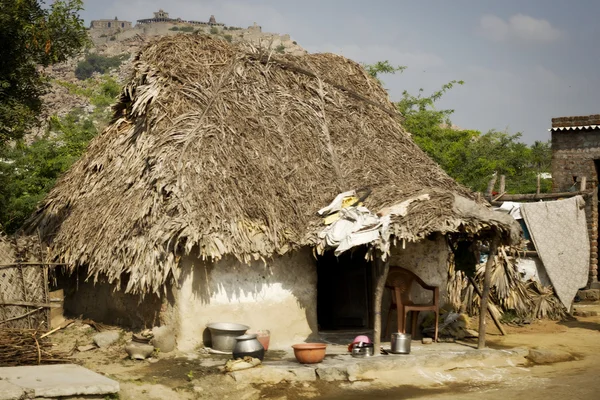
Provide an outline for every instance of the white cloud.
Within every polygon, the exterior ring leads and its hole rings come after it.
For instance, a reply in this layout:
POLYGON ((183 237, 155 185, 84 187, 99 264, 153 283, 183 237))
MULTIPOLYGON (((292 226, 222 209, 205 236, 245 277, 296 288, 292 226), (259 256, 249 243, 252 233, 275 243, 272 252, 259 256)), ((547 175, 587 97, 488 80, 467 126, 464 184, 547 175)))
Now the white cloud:
POLYGON ((479 22, 478 31, 485 37, 493 41, 500 42, 512 40, 529 42, 546 43, 552 42, 558 39, 562 36, 562 32, 558 29, 552 26, 547 20, 534 18, 523 14, 516 14, 506 20, 494 15, 486 15, 482 16, 479 22))

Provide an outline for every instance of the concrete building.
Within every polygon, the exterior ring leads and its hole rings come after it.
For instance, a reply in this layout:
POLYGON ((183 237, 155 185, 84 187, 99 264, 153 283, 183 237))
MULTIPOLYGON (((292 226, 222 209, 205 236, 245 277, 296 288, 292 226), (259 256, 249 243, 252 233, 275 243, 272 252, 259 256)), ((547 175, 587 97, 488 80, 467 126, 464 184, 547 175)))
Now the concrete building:
POLYGON ((586 187, 591 191, 586 197, 586 214, 591 251, 588 287, 599 288, 598 275, 598 191, 600 176, 600 114, 593 115, 553 118, 551 132, 553 192, 563 192, 579 190, 581 182, 585 177, 586 187))
POLYGON ((108 19, 92 20, 90 26, 91 29, 99 29, 112 30, 121 29, 123 30, 132 28, 132 22, 120 20, 116 17, 113 19, 108 19))

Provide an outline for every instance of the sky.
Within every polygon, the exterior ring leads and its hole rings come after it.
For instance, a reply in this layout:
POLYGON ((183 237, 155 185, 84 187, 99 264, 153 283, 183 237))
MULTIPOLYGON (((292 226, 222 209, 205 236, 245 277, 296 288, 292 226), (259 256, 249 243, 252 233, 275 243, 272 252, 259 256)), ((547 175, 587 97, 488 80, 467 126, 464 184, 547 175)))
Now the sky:
POLYGON ((408 67, 403 73, 382 78, 393 102, 399 100, 404 90, 415 95, 422 88, 425 94, 432 93, 451 80, 464 80, 466 84, 452 88, 436 105, 441 109, 453 109, 452 122, 462 128, 486 132, 492 129, 522 134, 522 141, 530 144, 537 140, 550 140, 549 129, 553 117, 600 113, 600 52, 597 47, 600 42, 600 1, 594 0, 418 0, 362 0, 220 0, 84 0, 85 9, 81 14, 87 25, 93 19, 117 18, 132 21, 153 16, 152 12, 162 8, 176 18, 207 21, 211 14, 225 25, 247 27, 257 22, 265 32, 287 33, 309 52, 334 52, 359 62, 370 63, 386 60, 393 64, 408 67))

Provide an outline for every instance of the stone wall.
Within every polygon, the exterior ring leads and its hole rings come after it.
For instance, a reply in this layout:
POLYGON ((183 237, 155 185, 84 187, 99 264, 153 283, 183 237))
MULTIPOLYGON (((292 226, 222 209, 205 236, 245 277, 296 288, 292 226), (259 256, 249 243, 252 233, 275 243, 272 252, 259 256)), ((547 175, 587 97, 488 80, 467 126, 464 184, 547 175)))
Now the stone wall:
MULTIPOLYGON (((598 280, 598 196, 597 190, 599 181, 596 166, 596 159, 600 164, 600 130, 587 129, 589 130, 565 130, 552 132, 552 166, 553 192, 566 192, 574 186, 578 190, 582 177, 586 177, 588 189, 594 189, 592 194, 585 197, 586 203, 586 215, 591 252, 590 257, 590 270, 588 286, 597 284, 598 280)), ((600 114, 584 117, 568 117, 556 118, 552 120, 553 127, 578 126, 600 123, 600 114)))

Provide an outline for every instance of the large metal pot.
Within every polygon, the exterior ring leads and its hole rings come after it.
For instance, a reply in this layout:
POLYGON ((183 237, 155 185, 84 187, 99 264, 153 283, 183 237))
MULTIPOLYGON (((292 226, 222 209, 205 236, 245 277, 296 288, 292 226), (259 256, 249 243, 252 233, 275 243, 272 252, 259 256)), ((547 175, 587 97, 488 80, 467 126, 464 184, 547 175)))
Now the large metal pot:
POLYGON ((212 323, 207 325, 207 327, 211 333, 212 348, 219 351, 231 353, 236 345, 236 337, 243 335, 249 328, 248 326, 235 323, 212 323))
POLYGON ((246 334, 235 338, 236 344, 233 350, 233 358, 236 359, 243 358, 246 356, 257 358, 262 361, 264 357, 265 351, 264 347, 257 339, 257 334, 246 334))
POLYGON ((391 338, 391 352, 395 354, 409 354, 411 345, 411 335, 405 333, 395 332, 397 333, 392 333, 391 338))

